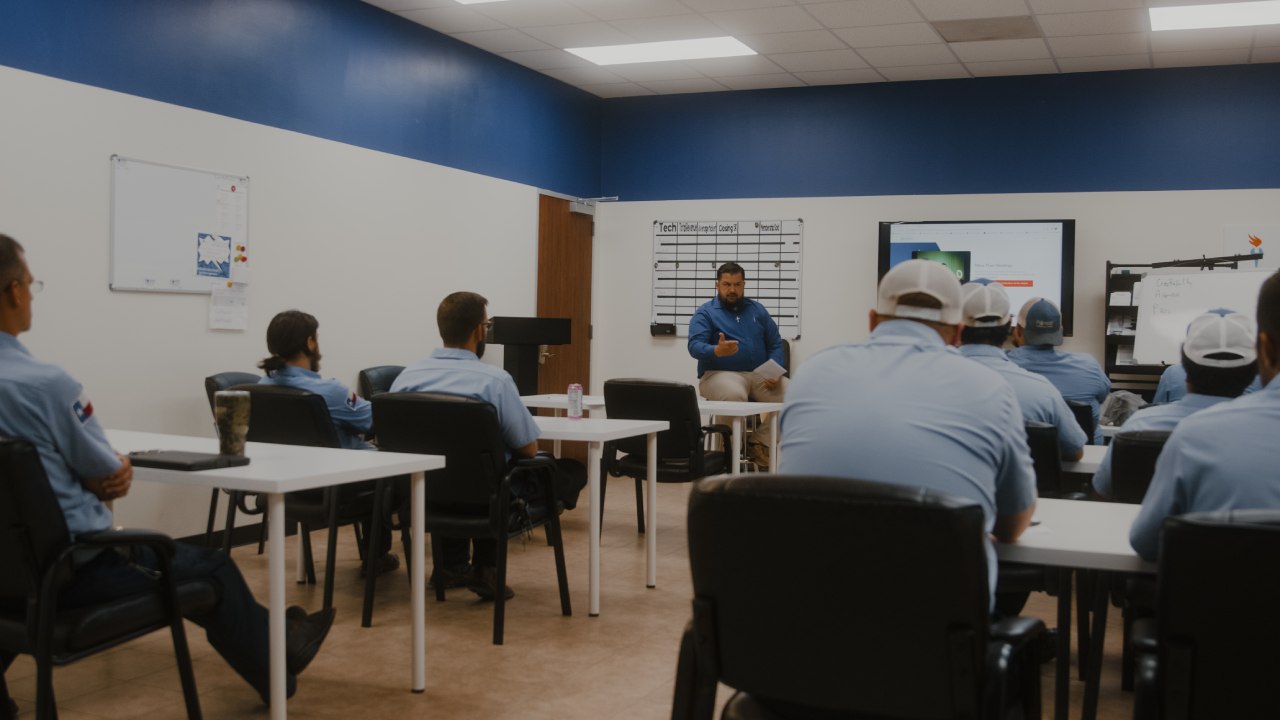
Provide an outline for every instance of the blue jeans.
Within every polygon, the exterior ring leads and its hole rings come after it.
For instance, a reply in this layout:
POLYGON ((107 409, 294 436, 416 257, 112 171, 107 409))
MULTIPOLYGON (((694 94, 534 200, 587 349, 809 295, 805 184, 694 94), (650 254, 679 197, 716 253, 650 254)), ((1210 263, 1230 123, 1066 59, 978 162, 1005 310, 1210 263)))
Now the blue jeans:
MULTIPOLYGON (((172 564, 175 581, 205 580, 212 583, 218 598, 216 605, 207 611, 187 618, 205 629, 208 641, 233 669, 253 687, 265 702, 269 702, 269 653, 268 612, 254 597, 234 562, 224 553, 178 542, 172 564)), ((60 607, 71 608, 91 605, 133 595, 155 591, 156 580, 153 573, 160 565, 151 548, 134 547, 131 559, 108 549, 78 568, 73 579, 60 593, 60 607)), ((287 677, 287 695, 292 696, 296 687, 296 678, 290 673, 287 677)))

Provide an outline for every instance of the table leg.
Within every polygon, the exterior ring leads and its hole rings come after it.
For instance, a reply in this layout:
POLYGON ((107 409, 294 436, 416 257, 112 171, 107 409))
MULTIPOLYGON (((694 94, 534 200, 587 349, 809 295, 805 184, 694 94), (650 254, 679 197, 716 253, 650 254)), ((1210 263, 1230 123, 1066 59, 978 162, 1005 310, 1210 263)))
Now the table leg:
POLYGON ((769 471, 772 473, 777 473, 780 462, 778 447, 778 429, 780 413, 774 413, 775 417, 770 425, 771 429, 770 440, 770 464, 769 471))
MULTIPOLYGON (((553 455, 557 458, 561 457, 561 452, 562 448, 561 444, 561 440, 557 439, 553 441, 553 455)), ((562 412, 558 409, 553 409, 553 417, 559 417, 562 412)))
POLYGON ((588 447, 588 461, 587 466, 589 501, 589 616, 595 617, 599 616, 600 596, 600 540, 601 530, 600 465, 602 446, 600 442, 589 442, 588 447))
POLYGON ((646 587, 651 588, 656 588, 657 514, 657 470, 656 466, 658 450, 657 445, 657 433, 648 433, 647 438, 647 451, 646 510, 647 514, 646 525, 646 587))
POLYGON ((269 681, 270 715, 273 720, 285 720, 287 715, 285 587, 286 562, 284 544, 285 512, 285 499, 282 493, 268 493, 269 536, 268 549, 269 583, 268 599, 269 621, 269 681))
POLYGON ((1089 656, 1086 667, 1084 699, 1082 716, 1084 720, 1096 720, 1104 642, 1109 600, 1109 574, 1099 571, 1094 573, 1093 614, 1093 627, 1089 639, 1089 656))
POLYGON ((411 593, 413 617, 412 644, 412 691, 419 694, 425 691, 425 549, 425 472, 416 472, 411 474, 411 593))
POLYGON ((1069 712, 1069 686, 1071 669, 1070 654, 1071 626, 1072 570, 1062 568, 1059 572, 1059 588, 1057 614, 1057 654, 1055 671, 1054 720, 1067 720, 1069 712))
POLYGON ((303 525, 299 522, 296 526, 296 536, 298 540, 296 562, 296 580, 297 584, 305 584, 307 581, 306 568, 306 557, 304 549, 304 544, 303 525))
POLYGON ((736 416, 733 418, 732 431, 731 463, 730 468, 732 474, 737 474, 741 472, 740 462, 741 464, 742 443, 743 425, 745 418, 741 416, 736 416))

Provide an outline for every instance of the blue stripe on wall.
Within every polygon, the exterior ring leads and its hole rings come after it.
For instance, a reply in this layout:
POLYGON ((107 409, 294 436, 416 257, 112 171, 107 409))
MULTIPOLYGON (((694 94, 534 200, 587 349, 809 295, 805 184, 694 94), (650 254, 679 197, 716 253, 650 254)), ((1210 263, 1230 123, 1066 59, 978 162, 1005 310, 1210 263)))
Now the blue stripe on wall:
POLYGON ((0 5, 0 64, 77 82, 576 195, 599 195, 600 100, 589 94, 356 0, 5 0, 0 5))
POLYGON ((938 81, 614 99, 605 103, 602 190, 623 200, 1201 189, 1280 187, 1280 64, 938 81))

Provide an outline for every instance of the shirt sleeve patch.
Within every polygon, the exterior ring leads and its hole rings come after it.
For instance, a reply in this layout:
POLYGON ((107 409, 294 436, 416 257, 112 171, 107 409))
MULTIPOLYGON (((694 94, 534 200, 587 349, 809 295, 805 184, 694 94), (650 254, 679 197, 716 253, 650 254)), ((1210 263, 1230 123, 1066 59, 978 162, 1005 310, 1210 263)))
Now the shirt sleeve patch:
POLYGON ((83 393, 72 405, 71 408, 78 421, 82 423, 86 423, 92 418, 94 411, 91 401, 83 393))
POLYGON ((350 391, 347 397, 346 403, 349 408, 354 410, 358 402, 358 396, 355 391, 350 391))

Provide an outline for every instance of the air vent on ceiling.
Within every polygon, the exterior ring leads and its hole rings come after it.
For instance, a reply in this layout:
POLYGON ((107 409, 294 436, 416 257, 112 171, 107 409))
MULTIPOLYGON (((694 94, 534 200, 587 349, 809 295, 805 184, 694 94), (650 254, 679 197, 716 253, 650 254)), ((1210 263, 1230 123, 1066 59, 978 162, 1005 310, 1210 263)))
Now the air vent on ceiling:
POLYGON ((934 29, 948 42, 959 42, 1040 38, 1043 34, 1032 16, 1014 16, 948 21, 939 21, 931 23, 934 29))

